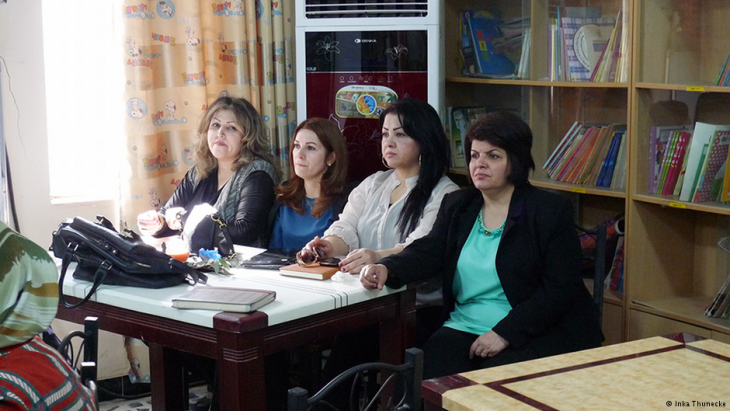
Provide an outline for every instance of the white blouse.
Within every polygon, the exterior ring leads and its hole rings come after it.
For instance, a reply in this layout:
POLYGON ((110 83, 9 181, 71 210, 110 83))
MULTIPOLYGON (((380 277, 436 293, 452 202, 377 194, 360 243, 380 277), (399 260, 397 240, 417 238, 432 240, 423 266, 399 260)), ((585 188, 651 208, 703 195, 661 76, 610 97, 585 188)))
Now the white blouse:
POLYGON ((397 227, 397 222, 408 196, 417 183, 418 175, 406 180, 407 193, 390 206, 390 197, 393 190, 400 185, 395 170, 378 171, 368 177, 351 192, 346 205, 338 220, 333 223, 325 232, 324 236, 334 235, 341 238, 348 246, 350 251, 360 248, 375 250, 389 249, 398 245, 407 246, 415 240, 428 234, 435 220, 443 198, 448 193, 458 190, 458 186, 444 175, 433 190, 416 228, 409 234, 405 241, 401 242, 397 227))

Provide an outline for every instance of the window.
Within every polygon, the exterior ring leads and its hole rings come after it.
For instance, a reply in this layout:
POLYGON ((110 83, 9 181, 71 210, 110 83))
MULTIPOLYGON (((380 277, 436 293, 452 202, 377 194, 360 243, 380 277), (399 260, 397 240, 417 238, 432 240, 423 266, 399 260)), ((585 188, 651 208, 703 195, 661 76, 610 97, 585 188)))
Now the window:
POLYGON ((122 46, 115 33, 114 7, 118 7, 118 1, 78 0, 65 1, 43 0, 42 5, 46 99, 51 200, 55 203, 119 199, 119 167, 124 158, 121 148, 123 133, 123 75, 121 60, 122 46))

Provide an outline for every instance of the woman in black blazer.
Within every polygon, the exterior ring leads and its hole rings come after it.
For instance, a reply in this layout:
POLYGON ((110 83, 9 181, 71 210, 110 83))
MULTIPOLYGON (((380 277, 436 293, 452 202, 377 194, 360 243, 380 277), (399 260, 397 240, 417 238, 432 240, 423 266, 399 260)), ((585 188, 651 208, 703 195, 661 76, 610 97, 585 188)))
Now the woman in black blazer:
POLYGON ((573 223, 573 207, 567 198, 530 186, 527 175, 535 166, 531 155, 532 135, 529 126, 516 115, 508 112, 494 112, 483 116, 468 130, 465 141, 470 179, 475 186, 446 195, 430 234, 414 242, 399 254, 383 259, 361 271, 361 283, 367 288, 397 287, 443 273, 444 309, 442 316, 444 324, 424 345, 424 378, 431 378, 600 346, 603 338, 598 321, 598 310, 583 283, 580 272, 580 245, 573 223))

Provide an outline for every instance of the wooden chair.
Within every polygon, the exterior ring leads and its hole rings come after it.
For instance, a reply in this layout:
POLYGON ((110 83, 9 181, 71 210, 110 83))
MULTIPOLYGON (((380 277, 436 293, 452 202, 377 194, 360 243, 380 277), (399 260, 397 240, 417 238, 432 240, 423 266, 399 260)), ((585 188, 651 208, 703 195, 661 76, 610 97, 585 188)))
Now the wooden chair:
POLYGON ((350 409, 367 410, 381 409, 380 405, 386 392, 394 392, 393 396, 387 399, 386 410, 421 410, 421 387, 423 367, 423 351, 416 348, 409 348, 406 352, 406 363, 399 365, 395 365, 379 362, 364 363, 353 367, 343 372, 333 379, 314 395, 308 398, 308 391, 300 387, 289 389, 287 400, 287 411, 303 411, 311 409, 321 409, 338 410, 333 405, 326 401, 328 394, 336 387, 355 376, 350 392, 349 405, 350 409), (368 395, 368 379, 374 378, 379 371, 381 382, 377 390, 372 396, 368 395))
POLYGON ((79 373, 82 383, 88 387, 92 393, 94 401, 98 409, 98 396, 96 383, 97 377, 98 345, 98 318, 89 316, 85 318, 83 331, 76 330, 71 332, 62 339, 57 349, 62 355, 68 361, 69 365, 79 373), (80 354, 83 349, 83 361, 79 362, 80 354), (77 346, 73 343, 78 339, 82 340, 77 346))

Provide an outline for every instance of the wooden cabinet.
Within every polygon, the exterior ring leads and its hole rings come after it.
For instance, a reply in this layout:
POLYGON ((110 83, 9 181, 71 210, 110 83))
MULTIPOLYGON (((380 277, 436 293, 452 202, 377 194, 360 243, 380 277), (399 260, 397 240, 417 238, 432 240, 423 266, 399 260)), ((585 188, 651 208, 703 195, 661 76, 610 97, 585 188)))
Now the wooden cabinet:
MULTIPOLYGON (((548 177, 542 166, 574 122, 629 124, 630 82, 616 83, 549 81, 549 60, 550 56, 549 27, 559 7, 600 7, 602 16, 614 16, 628 4, 620 0, 586 1, 515 1, 511 0, 491 1, 450 1, 445 1, 445 41, 446 59, 445 106, 489 106, 509 109, 519 112, 532 128, 534 137, 533 154, 537 167, 530 181, 536 186, 559 191, 573 198, 577 211, 576 221, 588 228, 624 212, 627 206, 627 190, 593 187, 557 182, 548 177), (501 79, 466 76, 461 73, 459 65, 460 25, 460 12, 467 9, 477 9, 497 12, 503 21, 511 21, 524 16, 524 25, 531 33, 530 61, 527 79, 501 79)), ((609 344, 625 340, 625 303, 623 294, 607 291, 605 295, 603 328, 609 344)), ((452 174, 465 174, 465 170, 452 170, 452 174)), ((630 22, 630 12, 625 16, 630 22)))
POLYGON ((637 339, 669 330, 685 331, 725 340, 730 332, 730 320, 706 318, 703 313, 729 274, 728 254, 717 246, 718 239, 730 235, 730 208, 718 202, 696 203, 679 201, 678 196, 648 194, 649 133, 652 126, 678 124, 692 124, 697 121, 719 124, 730 124, 730 89, 714 85, 730 50, 730 27, 726 22, 730 15, 730 1, 715 1, 637 0, 634 5, 635 23, 634 27, 635 39, 632 96, 629 200, 626 238, 629 244, 626 262, 627 275, 628 339, 637 339))
MULTIPOLYGON (((578 221, 585 226, 592 226, 623 212, 626 220, 624 293, 606 292, 603 324, 608 343, 640 338, 671 332, 688 331, 713 338, 728 338, 730 327, 728 320, 709 319, 702 314, 730 272, 729 255, 716 246, 721 237, 730 235, 730 207, 719 203, 691 203, 678 201, 678 196, 648 195, 649 138, 651 126, 701 121, 730 124, 730 88, 714 86, 730 49, 730 2, 725 0, 605 0, 591 1, 493 0, 485 1, 445 0, 445 106, 492 106, 516 110, 529 122, 534 134, 533 154, 538 168, 530 179, 535 186, 556 190, 574 198, 578 221), (622 10, 628 44, 625 54, 627 72, 623 82, 592 82, 550 81, 548 63, 550 54, 549 27, 557 9, 567 7, 601 7, 603 17, 614 17, 622 10), (575 121, 590 123, 615 123, 627 125, 627 177, 625 189, 602 188, 558 182, 550 179, 542 166, 575 121), (460 12, 466 9, 497 10, 504 22, 529 15, 524 24, 531 30, 530 62, 527 79, 503 79, 466 76, 460 71, 460 12)), ((453 175, 466 175, 464 170, 451 169, 453 175)))

